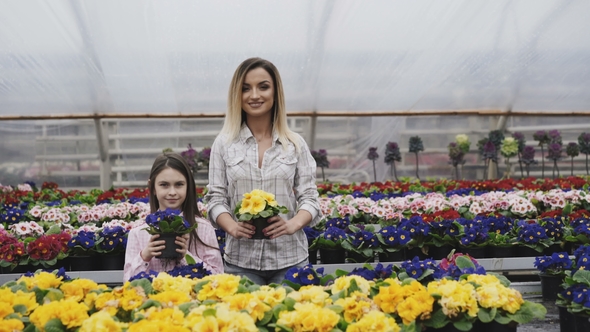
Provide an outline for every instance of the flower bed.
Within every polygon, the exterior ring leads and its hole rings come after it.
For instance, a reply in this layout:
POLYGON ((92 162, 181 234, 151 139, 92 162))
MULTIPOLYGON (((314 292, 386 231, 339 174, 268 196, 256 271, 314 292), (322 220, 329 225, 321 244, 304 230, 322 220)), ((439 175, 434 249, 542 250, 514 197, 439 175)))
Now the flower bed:
POLYGON ((374 268, 368 266, 349 272, 338 270, 332 275, 323 275, 321 269, 316 270, 309 266, 291 269, 287 274, 283 285, 258 286, 245 278, 226 274, 183 277, 188 271, 173 275, 167 273, 139 275, 120 287, 110 288, 86 279, 71 280, 63 271, 30 273, 0 287, 0 318, 5 327, 15 330, 141 331, 146 329, 164 331, 270 331, 396 331, 417 332, 425 328, 439 328, 453 326, 461 331, 470 331, 475 324, 489 324, 493 322, 504 325, 513 325, 544 317, 546 312, 544 306, 524 300, 519 292, 509 287, 509 282, 501 276, 486 273, 475 261, 465 256, 456 255, 437 266, 432 260, 406 262, 400 267, 378 265, 374 268))
MULTIPOLYGON (((588 177, 569 177, 552 180, 535 179, 488 181, 456 181, 448 180, 391 182, 353 185, 327 184, 319 186, 320 198, 323 218, 314 228, 306 230, 311 248, 344 249, 363 261, 382 255, 400 252, 411 258, 418 255, 440 259, 448 254, 443 249, 452 246, 476 256, 476 250, 483 248, 509 249, 516 247, 531 249, 530 257, 553 251, 570 251, 570 247, 590 243, 590 196, 588 192, 588 177)), ((123 253, 126 242, 126 234, 131 228, 144 226, 146 217, 149 212, 147 189, 117 189, 106 191, 96 189, 89 192, 76 191, 64 192, 53 183, 46 183, 38 190, 32 182, 14 187, 2 186, 0 217, 0 265, 5 269, 61 266, 72 269, 66 258, 123 253)), ((223 250, 223 232, 219 232, 219 243, 223 250)), ((205 214, 206 206, 199 201, 199 209, 205 214)), ((203 198, 204 188, 198 188, 198 196, 203 198)))

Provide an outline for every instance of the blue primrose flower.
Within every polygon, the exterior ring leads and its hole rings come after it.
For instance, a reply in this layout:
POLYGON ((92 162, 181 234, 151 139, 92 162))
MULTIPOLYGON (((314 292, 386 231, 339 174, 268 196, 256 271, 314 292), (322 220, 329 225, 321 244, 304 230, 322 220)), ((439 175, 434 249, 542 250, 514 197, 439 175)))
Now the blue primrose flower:
POLYGON ((528 243, 539 243, 539 241, 544 239, 548 239, 545 230, 541 225, 534 223, 530 224, 524 223, 518 233, 518 239, 523 242, 528 243))
POLYGON ((129 279, 130 282, 136 280, 143 279, 147 279, 151 282, 158 274, 159 273, 153 270, 148 270, 147 272, 143 271, 133 276, 129 279))
POLYGON ((203 263, 199 261, 199 263, 181 266, 177 266, 171 270, 166 272, 172 276, 179 276, 187 278, 195 278, 199 279, 211 274, 211 271, 205 268, 203 263))
POLYGON ((334 242, 339 242, 345 239, 347 236, 345 231, 337 227, 329 227, 324 231, 324 235, 323 235, 325 239, 330 240, 334 242))
POLYGON ((314 269, 311 264, 308 264, 300 268, 296 266, 293 267, 288 270, 285 275, 285 279, 293 283, 305 286, 306 285, 320 285, 320 281, 323 274, 324 268, 314 269))
POLYGON ((90 231, 80 231, 76 236, 71 238, 68 242, 68 247, 71 248, 76 247, 74 246, 79 246, 85 249, 89 249, 95 246, 95 233, 90 231))
MULTIPOLYGON (((52 268, 46 269, 41 269, 41 271, 52 273, 55 273, 57 277, 62 277, 63 279, 61 280, 66 281, 71 280, 71 276, 67 275, 64 267, 60 267, 59 269, 50 269, 52 268)), ((35 274, 35 272, 27 271, 29 272, 24 273, 23 276, 28 277, 33 277, 35 274)))
POLYGON ((337 227, 341 229, 347 229, 350 224, 350 221, 348 216, 343 217, 345 218, 335 218, 329 219, 326 223, 325 227, 327 228, 332 227, 337 227))
POLYGON ((379 243, 374 233, 366 231, 360 231, 356 233, 353 235, 352 245, 358 248, 362 246, 362 247, 367 248, 377 247, 379 243))
POLYGON ((385 268, 382 263, 379 263, 373 268, 362 267, 353 269, 348 275, 356 275, 360 276, 369 281, 374 280, 388 279, 393 273, 393 265, 389 264, 385 268))
POLYGON ((304 227, 304 232, 308 241, 308 243, 310 243, 318 237, 321 233, 320 231, 315 229, 311 227, 304 227))
POLYGON ((408 260, 401 263, 401 268, 405 270, 408 275, 409 276, 416 279, 420 277, 427 269, 431 269, 436 272, 438 269, 436 265, 434 260, 430 259, 426 259, 422 261, 416 255, 412 260, 408 260))
POLYGON ((574 251, 574 256, 576 261, 582 256, 590 256, 590 246, 588 245, 584 245, 579 247, 574 251))

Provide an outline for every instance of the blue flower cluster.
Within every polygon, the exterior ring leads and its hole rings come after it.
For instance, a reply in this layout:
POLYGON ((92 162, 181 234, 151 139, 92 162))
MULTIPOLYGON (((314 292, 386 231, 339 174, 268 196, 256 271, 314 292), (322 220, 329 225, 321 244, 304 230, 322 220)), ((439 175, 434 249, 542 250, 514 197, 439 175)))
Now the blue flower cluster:
POLYGON ((171 270, 166 273, 172 276, 179 276, 187 278, 197 278, 199 279, 211 274, 211 271, 207 270, 202 262, 181 266, 177 266, 171 270))
POLYGON ((136 280, 143 279, 147 279, 151 282, 158 274, 159 273, 153 270, 149 270, 146 272, 143 271, 133 276, 129 279, 130 282, 136 280))
POLYGON ((493 216, 487 217, 478 215, 473 219, 482 219, 488 226, 489 231, 493 233, 498 233, 503 235, 509 232, 513 229, 514 224, 512 219, 505 216, 499 216, 497 217, 493 216))
POLYGON ((539 243, 541 240, 548 239, 546 232, 544 227, 536 223, 529 223, 525 221, 518 221, 517 226, 519 227, 518 234, 518 240, 525 243, 534 244, 539 243))
POLYGON ((378 263, 375 267, 366 267, 354 268, 348 275, 357 275, 362 277, 367 280, 376 280, 385 279, 391 277, 393 273, 393 265, 389 264, 385 268, 382 263, 378 263))
POLYGON ((375 234, 375 233, 363 230, 360 230, 352 235, 352 245, 357 248, 375 248, 379 246, 379 242, 375 234))
POLYGON ((564 224, 562 220, 561 219, 551 218, 543 218, 540 222, 540 223, 545 229, 546 235, 550 238, 555 240, 559 240, 563 238, 563 234, 564 224))
POLYGON ((577 304, 579 304, 586 308, 590 308, 590 290, 587 285, 581 284, 576 284, 569 287, 560 293, 561 296, 567 300, 577 304))
POLYGON ((567 252, 555 252, 550 256, 541 256, 535 258, 534 267, 538 269, 541 273, 556 274, 563 273, 564 271, 572 268, 572 262, 567 252))
POLYGON ((428 236, 430 232, 430 227, 428 223, 424 222, 421 216, 413 216, 409 219, 402 219, 398 227, 410 233, 410 237, 413 239, 422 236, 428 236))
POLYGON ((462 218, 458 218, 457 222, 464 227, 464 235, 461 237, 460 242, 462 245, 467 246, 473 243, 477 244, 481 244, 488 240, 489 236, 489 229, 488 224, 486 220, 478 219, 469 220, 462 218))
POLYGON ((219 228, 216 228, 215 231, 216 236, 219 248, 222 256, 223 256, 225 248, 226 234, 226 233, 223 229, 219 228))
POLYGON ((288 270, 285 275, 285 279, 293 283, 305 286, 306 285, 320 285, 321 277, 323 278, 324 268, 314 269, 311 264, 308 264, 300 268, 296 266, 293 267, 288 270))
MULTIPOLYGON (((159 210, 153 213, 149 214, 146 218, 146 224, 153 227, 158 228, 160 221, 164 220, 169 221, 173 221, 175 217, 180 215, 181 211, 169 208, 163 210, 159 210)), ((190 224, 183 218, 184 227, 189 228, 190 224)))
POLYGON ((574 258, 576 265, 576 269, 590 270, 590 246, 586 245, 577 248, 574 252, 574 258))
POLYGON ((387 226, 378 231, 378 233, 383 240, 383 243, 390 247, 396 247, 405 246, 411 239, 411 233, 403 229, 398 228, 394 226, 387 226))
POLYGON ((115 226, 113 227, 107 227, 103 229, 99 232, 99 236, 103 238, 103 241, 99 245, 100 249, 107 251, 112 251, 116 249, 120 249, 125 250, 127 243, 127 230, 121 226, 115 226))
MULTIPOLYGON (((57 277, 62 277, 63 279, 61 280, 66 281, 71 280, 71 276, 67 275, 64 267, 60 267, 59 269, 41 269, 41 271, 52 273, 55 273, 57 277)), ((35 272, 27 271, 29 272, 24 273, 23 276, 28 277, 33 277, 35 274, 35 272)))
POLYGON ((329 240, 335 242, 340 242, 347 238, 347 234, 344 230, 337 227, 327 227, 323 234, 324 239, 329 240))
POLYGON ((348 216, 343 217, 345 218, 333 218, 326 221, 326 223, 325 227, 327 228, 332 227, 336 227, 342 229, 347 229, 350 224, 350 221, 348 216))
POLYGON ((69 248, 73 248, 77 246, 87 250, 93 248, 95 244, 95 233, 90 231, 79 231, 78 234, 70 239, 67 244, 69 248))
POLYGON ((415 256, 412 260, 408 260, 403 262, 400 266, 411 278, 417 279, 421 277, 427 269, 431 269, 436 273, 439 269, 435 261, 431 259, 420 260, 418 256, 415 256))
POLYGON ((315 229, 311 227, 304 227, 304 229, 303 229, 307 239, 308 243, 312 243, 321 233, 320 231, 315 229))
POLYGON ((0 222, 5 222, 9 225, 11 224, 15 224, 19 222, 23 219, 24 216, 26 211, 16 208, 11 208, 7 209, 5 214, 0 214, 0 222))

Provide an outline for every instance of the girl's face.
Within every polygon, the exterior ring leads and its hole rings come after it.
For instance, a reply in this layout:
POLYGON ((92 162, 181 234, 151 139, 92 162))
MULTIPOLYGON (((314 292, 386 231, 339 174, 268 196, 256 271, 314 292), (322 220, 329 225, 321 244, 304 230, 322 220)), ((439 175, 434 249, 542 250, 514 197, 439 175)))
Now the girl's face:
POLYGON ((162 210, 169 208, 180 210, 182 209, 182 205, 185 200, 187 192, 187 181, 183 174, 176 170, 171 168, 165 168, 155 177, 155 194, 159 204, 159 209, 162 210))
POLYGON ((264 69, 259 67, 251 70, 246 74, 242 89, 242 109, 250 116, 259 116, 267 114, 272 108, 274 104, 274 83, 269 73, 264 69))

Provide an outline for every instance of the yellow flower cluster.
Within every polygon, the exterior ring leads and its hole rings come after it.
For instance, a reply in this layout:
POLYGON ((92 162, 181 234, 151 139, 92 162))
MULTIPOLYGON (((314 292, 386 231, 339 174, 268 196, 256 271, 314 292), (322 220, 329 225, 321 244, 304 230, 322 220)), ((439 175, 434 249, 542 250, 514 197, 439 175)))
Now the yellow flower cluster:
POLYGON ((375 302, 383 312, 396 314, 402 318, 403 323, 407 325, 419 318, 425 320, 429 318, 433 310, 433 305, 435 300, 430 294, 424 286, 414 279, 408 284, 403 285, 396 279, 391 278, 384 281, 389 285, 379 287, 379 292, 374 298, 375 302))
POLYGON ((239 214, 244 214, 248 213, 254 215, 256 215, 265 210, 267 206, 277 206, 278 204, 275 199, 275 195, 258 189, 256 189, 248 193, 243 194, 243 198, 241 202, 241 206, 239 210, 239 214))
POLYGON ((295 331, 309 331, 328 332, 334 330, 340 319, 340 315, 331 309, 317 305, 313 303, 296 303, 293 311, 282 311, 279 315, 278 324, 285 326, 295 331))
POLYGON ((445 279, 431 282, 425 287, 416 280, 408 279, 402 282, 393 277, 376 283, 355 275, 336 278, 329 286, 302 286, 295 289, 279 286, 259 286, 237 276, 228 274, 213 275, 194 280, 161 273, 150 283, 146 280, 127 282, 120 287, 110 288, 86 279, 66 281, 50 273, 41 272, 0 287, 0 332, 22 330, 32 325, 38 331, 65 329, 83 332, 124 331, 232 331, 255 332, 261 327, 281 329, 285 328, 295 331, 387 331, 400 332, 401 324, 422 327, 432 316, 433 308, 439 308, 449 319, 464 317, 476 317, 480 308, 495 308, 510 313, 516 313, 524 302, 519 292, 504 286, 493 275, 470 275, 465 280, 457 281, 445 279), (41 299, 37 294, 45 294, 41 299))
POLYGON ((496 308, 504 310, 512 314, 519 310, 524 301, 520 292, 514 289, 506 287, 493 275, 474 275, 468 275, 467 281, 475 283, 478 287, 476 288, 477 300, 480 306, 486 308, 496 308))
POLYGON ((458 317, 461 313, 465 313, 471 317, 477 317, 479 309, 476 297, 476 293, 474 285, 465 280, 459 281, 447 279, 440 279, 442 280, 433 281, 428 284, 427 288, 431 295, 435 295, 440 296, 438 303, 442 308, 443 313, 450 318, 458 317))

